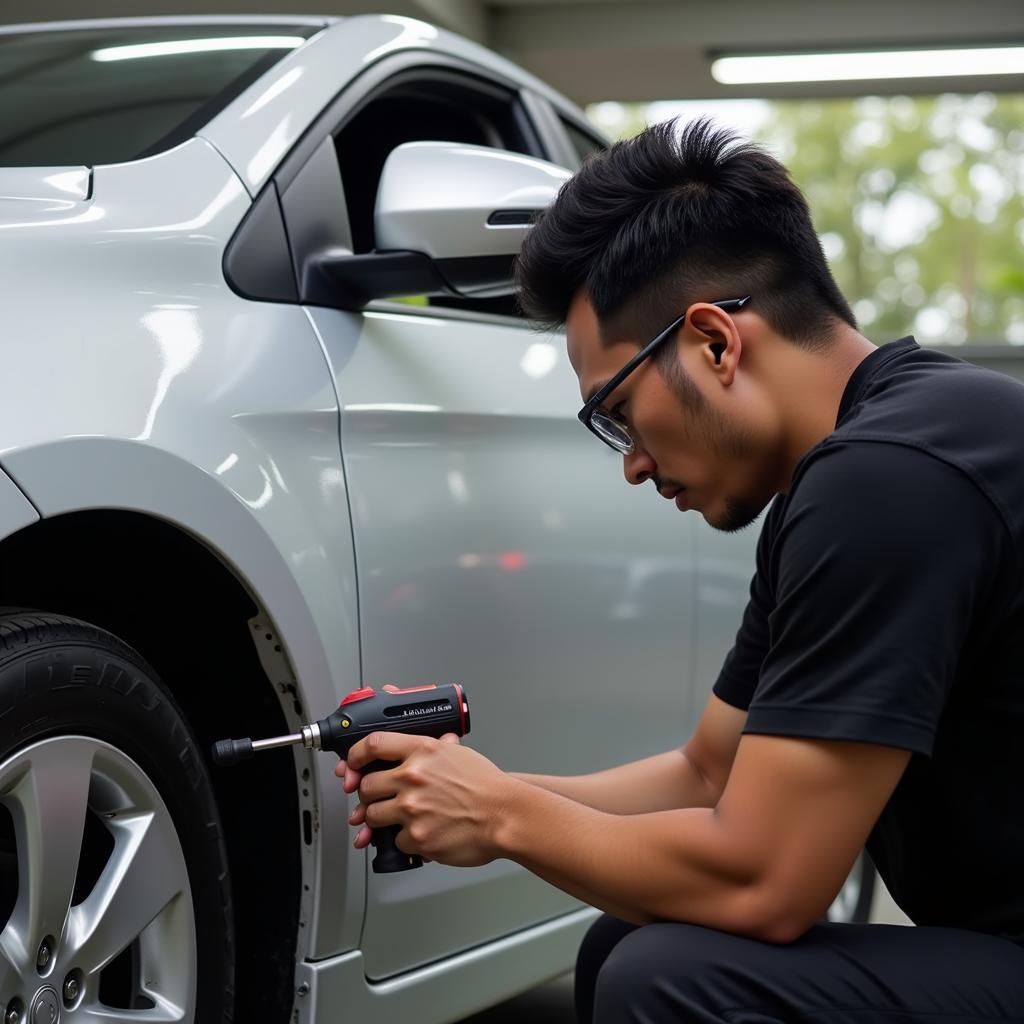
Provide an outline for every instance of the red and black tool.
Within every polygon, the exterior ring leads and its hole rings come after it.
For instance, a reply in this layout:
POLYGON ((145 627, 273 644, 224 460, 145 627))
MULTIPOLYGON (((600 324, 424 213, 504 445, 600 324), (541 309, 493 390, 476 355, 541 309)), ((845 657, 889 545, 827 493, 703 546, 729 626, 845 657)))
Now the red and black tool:
MULTIPOLYGON (((470 721, 468 702, 464 689, 458 684, 432 684, 401 690, 390 687, 380 693, 371 688, 362 688, 349 693, 334 712, 327 717, 303 726, 298 733, 255 741, 250 738, 218 740, 213 747, 213 760, 220 765, 230 765, 251 757, 259 751, 293 745, 333 752, 344 759, 356 742, 373 732, 392 731, 438 738, 447 733, 454 733, 461 737, 469 733, 470 721)), ((374 829, 372 842, 377 851, 371 866, 376 873, 390 873, 422 866, 422 857, 404 853, 396 847, 395 838, 402 827, 396 825, 374 829)), ((363 768, 364 774, 394 767, 395 763, 377 760, 363 768)))

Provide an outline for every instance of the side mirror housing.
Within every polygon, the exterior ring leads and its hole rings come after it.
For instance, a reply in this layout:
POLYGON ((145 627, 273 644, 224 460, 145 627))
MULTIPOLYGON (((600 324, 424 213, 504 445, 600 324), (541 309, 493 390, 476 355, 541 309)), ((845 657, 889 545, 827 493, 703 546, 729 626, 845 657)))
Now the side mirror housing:
POLYGON ((359 309, 372 299, 414 294, 486 297, 508 294, 513 290, 512 265, 536 214, 551 203, 572 171, 532 157, 479 146, 441 142, 410 142, 397 147, 387 158, 380 179, 374 215, 375 252, 355 255, 336 250, 317 253, 307 275, 304 301, 359 309))
POLYGON ((435 142, 414 142, 399 146, 389 155, 382 172, 374 214, 376 248, 381 251, 408 250, 422 252, 436 260, 516 256, 536 214, 550 204, 572 172, 533 157, 478 146, 435 142))

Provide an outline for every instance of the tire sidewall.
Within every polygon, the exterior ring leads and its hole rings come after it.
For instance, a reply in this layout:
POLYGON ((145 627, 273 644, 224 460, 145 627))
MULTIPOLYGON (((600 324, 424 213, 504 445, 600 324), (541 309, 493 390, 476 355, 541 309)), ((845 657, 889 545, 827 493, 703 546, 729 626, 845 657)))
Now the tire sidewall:
POLYGON ((232 1020, 233 995, 233 936, 227 857, 212 789, 194 739, 175 701, 141 657, 115 637, 99 628, 62 617, 20 614, 0 617, 0 762, 43 738, 75 734, 106 742, 131 758, 159 791, 173 822, 187 867, 195 916, 197 979, 195 1022, 205 1024, 232 1020))

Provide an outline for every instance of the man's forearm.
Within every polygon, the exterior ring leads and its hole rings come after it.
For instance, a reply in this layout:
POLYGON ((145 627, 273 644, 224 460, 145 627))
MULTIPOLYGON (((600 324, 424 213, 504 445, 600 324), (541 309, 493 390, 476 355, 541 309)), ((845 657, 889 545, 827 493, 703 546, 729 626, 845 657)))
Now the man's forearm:
POLYGON ((696 766, 679 749, 602 771, 580 776, 553 776, 511 772, 510 776, 595 809, 618 815, 626 815, 689 807, 713 807, 721 794, 700 773, 696 766))
MULTIPOLYGON (((628 815, 689 806, 714 806, 720 794, 709 785, 691 761, 679 749, 598 772, 580 776, 553 776, 513 772, 507 773, 515 779, 595 810, 615 815, 628 815)), ((593 891, 578 880, 571 882, 563 877, 537 870, 537 874, 572 895, 621 919, 642 923, 636 914, 636 908, 611 899, 608 894, 593 891)))
POLYGON ((660 920, 680 920, 734 932, 757 934, 758 880, 750 862, 731 845, 713 809, 695 808, 622 816, 599 811, 552 792, 515 780, 495 831, 495 843, 500 855, 515 861, 562 890, 627 921, 641 925, 660 920))

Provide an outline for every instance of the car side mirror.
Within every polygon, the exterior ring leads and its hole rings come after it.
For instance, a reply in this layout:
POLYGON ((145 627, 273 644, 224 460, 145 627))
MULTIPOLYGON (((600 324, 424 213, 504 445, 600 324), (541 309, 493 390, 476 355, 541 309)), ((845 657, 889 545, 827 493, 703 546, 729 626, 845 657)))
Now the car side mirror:
POLYGON ((517 254, 536 214, 550 204, 572 172, 540 159, 480 146, 435 142, 411 142, 398 147, 388 156, 381 175, 374 215, 375 236, 377 251, 406 250, 421 252, 439 262, 493 258, 507 262, 517 254))
POLYGON ((374 213, 375 251, 369 254, 350 254, 334 250, 319 254, 307 280, 315 294, 302 297, 306 301, 358 309, 373 299, 410 295, 499 296, 513 292, 513 263, 537 213, 550 204, 572 171, 536 158, 475 145, 427 141, 402 144, 390 153, 382 170, 374 213))

